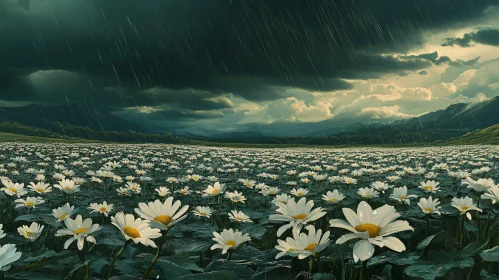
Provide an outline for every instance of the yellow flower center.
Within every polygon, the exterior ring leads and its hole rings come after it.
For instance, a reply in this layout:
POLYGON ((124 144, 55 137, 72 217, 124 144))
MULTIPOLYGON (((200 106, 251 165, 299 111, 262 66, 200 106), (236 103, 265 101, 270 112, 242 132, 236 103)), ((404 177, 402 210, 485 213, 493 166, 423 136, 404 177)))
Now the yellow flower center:
POLYGON ((431 213, 433 209, 431 208, 423 208, 423 211, 426 213, 431 213))
POLYGON ((80 228, 74 231, 75 234, 79 234, 87 232, 89 230, 86 228, 80 228))
POLYGON ((293 216, 294 219, 301 220, 305 219, 307 216, 308 215, 303 213, 301 214, 300 214, 293 216))
POLYGON ((427 190, 432 191, 433 190, 433 186, 424 186, 423 188, 427 190))
POLYGON ((161 223, 162 224, 166 226, 170 223, 172 222, 172 217, 167 215, 162 215, 155 217, 154 220, 161 223))
POLYGON ((60 214, 59 219, 63 220, 61 219, 64 219, 69 215, 65 213, 61 215, 60 214))
POLYGON ((106 207, 102 207, 101 206, 100 211, 103 212, 107 211, 107 208, 106 207))
POLYGON ((200 215, 207 215, 207 212, 199 212, 200 215))
POLYGON ((132 227, 126 226, 125 226, 123 230, 124 230, 125 234, 126 234, 130 237, 135 238, 140 238, 140 232, 136 229, 132 227))
POLYGON ((315 243, 311 243, 313 244, 308 244, 305 248, 305 250, 312 251, 314 251, 315 247, 319 244, 315 243))
POLYGON ((337 198, 332 198, 331 197, 330 202, 334 202, 333 203, 337 201, 337 198))
POLYGON ((359 232, 368 232, 370 237, 373 238, 378 236, 380 232, 381 228, 375 224, 365 223, 366 224, 361 224, 355 227, 355 229, 359 232))
POLYGON ((460 207, 463 212, 468 210, 470 208, 467 206, 462 206, 460 207))
POLYGON ((244 219, 242 217, 238 216, 234 218, 237 220, 241 221, 244 219))
POLYGON ((17 193, 17 190, 16 189, 11 187, 12 188, 8 188, 11 192, 16 193, 17 193))
POLYGON ((65 190, 69 190, 68 191, 73 189, 70 187, 65 187, 65 190))
POLYGON ((211 193, 212 195, 213 193, 213 195, 218 193, 219 191, 219 189, 213 189, 211 193))
POLYGON ((408 197, 404 195, 403 195, 399 197, 401 198, 399 199, 406 199, 408 197))
POLYGON ((236 242, 233 240, 227 240, 225 244, 230 247, 232 247, 236 245, 236 242))
POLYGON ((25 204, 28 206, 33 207, 34 203, 35 202, 29 201, 28 200, 25 204))
POLYGON ((40 188, 36 188, 36 191, 42 193, 44 192, 44 189, 40 188))
POLYGON ((302 196, 303 194, 303 192, 297 192, 296 195, 298 196, 302 196))

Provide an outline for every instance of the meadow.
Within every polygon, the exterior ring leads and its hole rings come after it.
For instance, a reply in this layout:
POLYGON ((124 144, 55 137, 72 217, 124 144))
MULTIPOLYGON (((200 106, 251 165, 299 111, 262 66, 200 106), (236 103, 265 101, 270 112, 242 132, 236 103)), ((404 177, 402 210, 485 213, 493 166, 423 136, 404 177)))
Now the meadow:
POLYGON ((306 147, 284 148, 233 148, 180 145, 126 145, 95 143, 11 143, 0 144, 0 279, 225 279, 363 279, 499 279, 499 212, 495 202, 499 200, 498 172, 499 148, 495 146, 455 146, 392 148, 318 148, 306 147))

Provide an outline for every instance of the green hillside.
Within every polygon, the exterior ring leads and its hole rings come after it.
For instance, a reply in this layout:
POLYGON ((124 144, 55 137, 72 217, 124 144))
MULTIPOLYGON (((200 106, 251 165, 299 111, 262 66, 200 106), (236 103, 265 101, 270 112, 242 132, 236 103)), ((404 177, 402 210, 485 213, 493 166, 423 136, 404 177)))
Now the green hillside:
POLYGON ((469 133, 463 136, 446 142, 450 144, 462 145, 483 144, 487 144, 494 145, 499 144, 499 124, 474 132, 469 133))
POLYGON ((40 143, 96 143, 100 141, 98 141, 76 138, 54 138, 48 137, 30 136, 12 133, 0 132, 0 143, 5 142, 17 142, 40 143))

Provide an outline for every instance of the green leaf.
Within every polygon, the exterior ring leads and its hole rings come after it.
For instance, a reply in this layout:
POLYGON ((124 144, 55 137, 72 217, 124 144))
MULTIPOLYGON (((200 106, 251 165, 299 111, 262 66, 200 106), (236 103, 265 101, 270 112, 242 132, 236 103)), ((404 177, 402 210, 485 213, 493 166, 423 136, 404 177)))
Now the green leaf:
POLYGON ((487 242, 482 242, 474 241, 469 244, 464 248, 462 249, 460 254, 461 254, 462 257, 472 256, 476 253, 482 250, 487 246, 487 242))
POLYGON ((100 259, 95 260, 90 263, 90 268, 96 272, 97 274, 103 273, 103 269, 108 265, 110 265, 109 261, 105 259, 102 258, 100 259))
POLYGON ((416 279, 433 280, 439 277, 443 277, 453 268, 470 268, 474 266, 474 261, 471 257, 461 258, 457 258, 444 254, 435 254, 431 260, 425 261, 421 261, 415 264, 409 266, 404 269, 404 273, 408 276, 416 279))
POLYGON ((483 251, 480 255, 485 262, 498 262, 499 260, 499 246, 497 246, 493 248, 488 250, 483 251))
POLYGON ((235 272, 241 279, 246 278, 250 278, 254 273, 254 271, 250 268, 243 265, 239 263, 229 261, 221 260, 218 260, 214 261, 208 265, 205 271, 207 272, 225 270, 229 270, 235 272))
POLYGON ((285 280, 292 279, 294 275, 293 274, 290 267, 278 266, 274 267, 267 267, 263 270, 262 271, 258 271, 252 276, 251 280, 265 280, 269 279, 278 280, 285 280))
POLYGON ((333 274, 319 273, 317 273, 313 275, 312 280, 335 280, 335 278, 333 274))
POLYGON ((15 218, 14 221, 15 222, 20 221, 33 222, 40 221, 40 218, 32 214, 25 214, 27 215, 22 215, 15 218))
POLYGON ((111 237, 109 238, 105 238, 98 240, 98 243, 104 244, 110 246, 116 247, 120 247, 124 245, 125 241, 121 239, 111 237))
POLYGON ((54 252, 56 251, 49 250, 42 254, 35 256, 29 257, 25 259, 26 262, 31 263, 45 261, 55 259, 59 259, 71 256, 74 254, 72 252, 65 250, 60 253, 54 252))
POLYGON ((474 225, 470 223, 466 222, 464 224, 464 229, 469 232, 478 232, 478 228, 474 225))
POLYGON ((239 280, 237 274, 231 271, 217 271, 213 272, 199 274, 196 274, 181 276, 175 279, 176 280, 239 280))
POLYGON ((179 266, 172 262, 165 260, 163 260, 159 259, 155 265, 156 268, 159 269, 160 273, 160 279, 169 280, 175 279, 178 277, 192 274, 190 271, 184 268, 179 266))
POLYGON ((418 250, 422 250, 432 243, 434 240, 437 241, 441 240, 444 235, 446 235, 446 233, 447 232, 443 231, 436 234, 430 236, 426 238, 417 245, 416 249, 418 250))

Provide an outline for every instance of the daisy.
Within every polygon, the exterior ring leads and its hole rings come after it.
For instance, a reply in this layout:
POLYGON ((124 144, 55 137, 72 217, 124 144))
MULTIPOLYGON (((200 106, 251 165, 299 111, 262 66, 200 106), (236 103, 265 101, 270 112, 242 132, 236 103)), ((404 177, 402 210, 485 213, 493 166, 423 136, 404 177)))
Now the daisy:
POLYGON ((64 179, 60 181, 59 184, 56 184, 53 186, 61 190, 65 193, 68 194, 72 194, 78 192, 80 189, 78 184, 77 186, 73 180, 66 179, 64 179))
POLYGON ((376 181, 372 183, 371 182, 371 187, 378 191, 382 192, 383 193, 387 190, 392 187, 392 186, 380 181, 376 181))
POLYGON ((14 183, 7 178, 2 178, 1 182, 5 187, 0 190, 3 190, 7 195, 12 196, 17 196, 17 198, 19 198, 24 195, 28 193, 27 192, 24 187, 24 184, 22 184, 14 183))
POLYGON ((367 188, 367 187, 365 188, 360 188, 357 193, 358 193, 359 196, 364 199, 369 199, 379 197, 379 192, 372 188, 367 188))
POLYGON ((10 264, 20 259, 20 258, 22 254, 21 252, 16 252, 16 246, 13 244, 5 244, 4 246, 0 245, 0 273, 1 273, 10 269, 10 264))
POLYGON ((252 223, 252 221, 249 216, 248 216, 241 211, 233 210, 228 215, 230 220, 237 222, 246 223, 252 223))
POLYGON ((355 263, 359 260, 364 261, 372 257, 374 252, 374 245, 381 247, 385 246, 397 252, 401 252, 406 249, 405 245, 397 238, 389 235, 399 232, 409 230, 415 230, 405 221, 394 221, 401 215, 395 212, 394 206, 385 205, 376 209, 373 211, 370 205, 364 201, 358 204, 357 213, 347 208, 343 208, 343 212, 347 221, 336 219, 330 220, 330 227, 341 228, 353 232, 342 236, 335 243, 342 244, 352 239, 362 239, 354 245, 353 254, 355 263))
POLYGON ((227 187, 223 184, 218 183, 220 182, 215 182, 213 186, 209 185, 204 191, 203 197, 204 196, 217 196, 224 192, 224 191, 226 188, 227 187))
POLYGON ((428 214, 437 213, 435 214, 441 215, 441 214, 438 210, 440 207, 440 203, 438 199, 434 199, 430 196, 428 199, 424 198, 420 198, 418 205, 423 213, 428 214))
POLYGON ((406 186, 402 187, 393 189, 393 193, 390 196, 390 198, 395 200, 399 202, 400 203, 404 203, 408 205, 410 205, 410 201, 409 198, 417 198, 417 195, 408 195, 407 192, 408 191, 406 186))
POLYGON ((276 205, 277 206, 279 206, 279 204, 287 204, 287 202, 291 199, 293 199, 293 197, 292 197, 287 194, 279 194, 281 195, 276 195, 274 199, 273 198, 272 203, 276 205))
POLYGON ((34 242, 41 234, 44 228, 44 226, 39 224, 35 222, 33 222, 29 227, 25 225, 22 226, 17 229, 19 234, 27 239, 31 242, 34 242))
POLYGON ((129 189, 124 187, 119 187, 121 188, 116 189, 117 193, 122 196, 129 196, 130 194, 129 189))
POLYGON ((275 195, 281 190, 277 187, 268 187, 259 192, 260 193, 264 196, 275 195))
POLYGON ((322 199, 329 203, 337 203, 341 201, 346 197, 342 194, 336 189, 332 191, 334 192, 329 191, 324 195, 322 195, 322 199))
POLYGON ((487 191, 487 193, 481 195, 481 199, 484 199, 491 200, 492 204, 495 204, 498 200, 499 202, 499 187, 495 185, 493 186, 491 186, 487 191))
POLYGON ((210 218, 213 211, 210 207, 198 206, 196 207, 195 207, 193 211, 192 211, 195 216, 210 218))
POLYGON ((104 214, 106 218, 108 215, 113 209, 113 204, 107 204, 107 202, 105 201, 101 204, 95 203, 91 203, 89 207, 88 208, 89 210, 93 210, 89 213, 99 212, 97 213, 104 214))
POLYGON ((67 203, 61 207, 52 210, 52 215, 60 222, 71 216, 75 208, 76 207, 72 206, 68 203, 67 203))
POLYGON ((179 193, 183 195, 190 195, 192 191, 188 189, 190 188, 187 186, 186 186, 183 188, 175 191, 174 193, 179 193))
POLYGON ((225 198, 227 198, 231 200, 232 202, 237 203, 245 203, 246 198, 245 197, 243 194, 236 191, 232 192, 226 192, 225 194, 225 198))
POLYGON ((140 194, 141 193, 141 189, 140 184, 134 182, 130 182, 130 181, 126 183, 125 187, 130 191, 136 194, 140 194))
POLYGON ((173 201, 174 197, 170 197, 163 202, 163 204, 160 200, 156 200, 153 202, 145 203, 143 202, 139 203, 139 208, 135 208, 135 212, 144 219, 149 220, 152 228, 158 228, 162 230, 167 230, 174 225, 187 217, 187 215, 183 215, 187 212, 189 205, 185 205, 180 209, 181 203, 178 199, 174 204, 173 201))
POLYGON ((61 229, 56 232, 55 236, 64 236, 68 235, 72 237, 67 240, 64 245, 64 249, 66 249, 73 243, 71 242, 77 241, 77 246, 80 251, 84 248, 84 241, 90 242, 95 244, 96 242, 95 238, 91 234, 101 229, 98 224, 93 224, 90 218, 83 220, 81 215, 77 215, 75 219, 67 218, 64 221, 66 229, 61 229))
POLYGON ((45 201, 40 197, 27 197, 25 201, 25 199, 18 199, 13 202, 17 203, 18 204, 14 207, 17 208, 23 207, 30 208, 36 208, 36 205, 43 204, 45 201))
POLYGON ((160 197, 164 197, 170 194, 170 190, 166 187, 158 187, 160 188, 156 188, 155 190, 158 194, 160 197))
POLYGON ((290 193, 295 196, 298 197, 305 196, 307 195, 309 191, 307 189, 301 188, 297 188, 299 189, 292 189, 290 193))
POLYGON ((50 184, 42 182, 35 183, 33 182, 32 181, 28 187, 29 188, 33 191, 38 193, 39 194, 47 193, 52 191, 52 187, 50 187, 50 184))
POLYGON ((111 217, 112 224, 120 230, 126 241, 131 240, 136 244, 140 243, 146 246, 149 246, 154 248, 158 247, 151 239, 157 238, 162 236, 160 229, 154 228, 149 227, 149 220, 143 220, 140 218, 135 219, 135 217, 131 214, 125 214, 122 212, 118 212, 115 216, 111 217))
POLYGON ((270 215, 269 220, 289 222, 288 224, 282 226, 278 229, 277 236, 281 236, 287 229, 292 228, 295 230, 300 231, 302 227, 308 223, 319 219, 326 214, 321 207, 317 207, 316 209, 312 210, 314 203, 312 199, 307 202, 305 196, 296 203, 293 199, 288 200, 286 204, 279 204, 277 210, 275 210, 281 214, 276 214, 270 215))
POLYGON ((279 246, 274 247, 282 252, 276 255, 276 259, 286 255, 289 251, 291 256, 298 256, 299 259, 304 259, 310 256, 315 256, 329 245, 330 241, 329 239, 330 233, 329 231, 326 231, 323 236, 321 228, 317 231, 313 225, 306 226, 308 233, 293 232, 293 238, 289 237, 286 240, 286 242, 278 242, 279 246))
POLYGON ((477 211, 482 212, 482 209, 478 208, 474 203, 472 198, 465 196, 467 197, 461 198, 453 198, 452 201, 451 206, 455 207, 457 209, 461 212, 461 215, 466 215, 466 217, 470 220, 472 219, 471 214, 467 211, 477 211))
POLYGON ((468 188, 473 189, 477 192, 480 193, 486 192, 488 189, 495 185, 494 181, 491 179, 480 179, 476 180, 476 181, 470 178, 469 178, 462 180, 462 184, 467 186, 468 188))
POLYGON ((216 242, 211 248, 211 250, 222 249, 222 254, 228 253, 226 252, 232 249, 232 251, 238 248, 242 244, 246 242, 252 240, 247 233, 243 235, 240 231, 231 229, 224 229, 221 233, 213 232, 214 238, 211 239, 216 242))
POLYGON ((430 193, 434 193, 438 191, 439 191, 439 186, 438 188, 439 183, 432 180, 429 180, 425 182, 420 182, 420 184, 419 188, 423 189, 425 192, 430 193))

